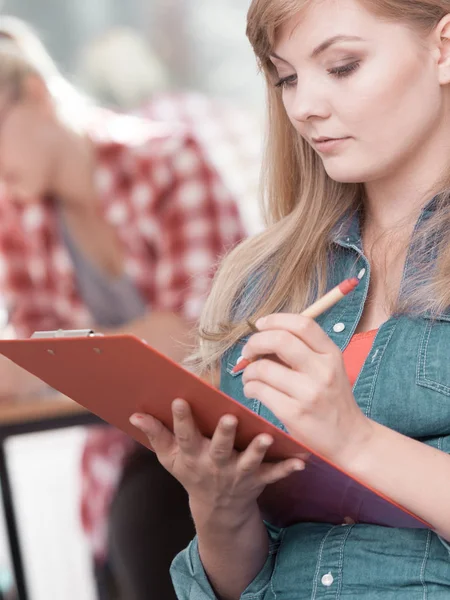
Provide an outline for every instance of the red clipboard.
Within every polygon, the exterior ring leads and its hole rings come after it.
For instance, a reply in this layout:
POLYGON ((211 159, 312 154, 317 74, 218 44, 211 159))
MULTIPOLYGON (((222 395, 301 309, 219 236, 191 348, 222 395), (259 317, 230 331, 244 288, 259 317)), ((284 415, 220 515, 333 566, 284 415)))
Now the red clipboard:
POLYGON ((391 527, 430 528, 429 524, 383 495, 358 481, 295 440, 289 435, 188 371, 133 335, 98 335, 90 331, 59 331, 53 332, 37 332, 32 338, 24 340, 0 340, 0 353, 115 427, 120 429, 140 443, 151 449, 148 439, 128 422, 134 412, 149 413, 172 429, 171 405, 174 399, 183 398, 190 404, 195 420, 204 435, 210 437, 223 414, 234 414, 239 420, 235 448, 243 450, 257 434, 268 433, 275 439, 267 458, 273 460, 302 455, 308 456, 306 469, 266 488, 259 500, 263 516, 271 524, 282 527, 299 522, 321 522, 341 524, 348 520, 391 527))

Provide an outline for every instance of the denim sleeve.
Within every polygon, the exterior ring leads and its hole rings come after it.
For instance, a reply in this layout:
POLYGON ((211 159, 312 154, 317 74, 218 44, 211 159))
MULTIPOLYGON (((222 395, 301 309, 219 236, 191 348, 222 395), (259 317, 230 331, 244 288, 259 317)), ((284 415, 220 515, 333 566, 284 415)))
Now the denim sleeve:
MULTIPOLYGON (((205 572, 199 555, 197 538, 195 538, 187 548, 175 557, 170 570, 172 580, 178 600, 218 600, 205 572)), ((283 534, 283 530, 266 525, 270 539, 269 554, 261 571, 242 594, 239 600, 268 600, 267 594, 272 576, 279 544, 283 534)))

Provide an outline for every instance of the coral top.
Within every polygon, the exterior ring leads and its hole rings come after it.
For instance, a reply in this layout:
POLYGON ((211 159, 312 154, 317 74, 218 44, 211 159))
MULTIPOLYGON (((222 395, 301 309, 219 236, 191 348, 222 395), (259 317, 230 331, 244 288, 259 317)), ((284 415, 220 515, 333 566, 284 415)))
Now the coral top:
POLYGON ((378 329, 360 333, 354 335, 346 349, 344 350, 343 355, 344 362, 348 376, 352 386, 354 385, 363 366, 369 354, 378 330, 378 329))

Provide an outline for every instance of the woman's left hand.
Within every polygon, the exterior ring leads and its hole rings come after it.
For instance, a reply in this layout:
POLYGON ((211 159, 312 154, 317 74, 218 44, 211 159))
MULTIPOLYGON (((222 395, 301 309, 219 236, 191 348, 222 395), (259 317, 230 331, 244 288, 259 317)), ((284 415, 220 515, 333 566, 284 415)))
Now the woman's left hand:
POLYGON ((264 355, 276 355, 282 364, 266 358, 258 359, 246 368, 243 375, 244 393, 247 398, 254 398, 266 405, 287 428, 291 435, 314 451, 342 466, 353 459, 360 448, 370 440, 373 429, 371 420, 364 415, 355 401, 340 350, 313 319, 296 314, 272 314, 256 323, 260 333, 254 333, 242 350, 242 357, 250 359, 264 355))

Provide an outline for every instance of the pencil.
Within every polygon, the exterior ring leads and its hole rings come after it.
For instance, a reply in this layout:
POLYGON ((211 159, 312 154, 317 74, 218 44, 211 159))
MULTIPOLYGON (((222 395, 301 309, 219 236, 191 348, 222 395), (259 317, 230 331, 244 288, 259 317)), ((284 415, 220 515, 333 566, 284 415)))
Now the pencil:
MULTIPOLYGON (((354 278, 346 279, 333 289, 315 302, 301 313, 301 315, 315 319, 316 318, 331 308, 356 288, 361 281, 356 277, 354 278)), ((232 372, 235 373, 242 371, 257 358, 251 360, 243 358, 233 369, 232 372)), ((255 325, 248 321, 247 322, 252 331, 257 332, 258 330, 255 325)))

